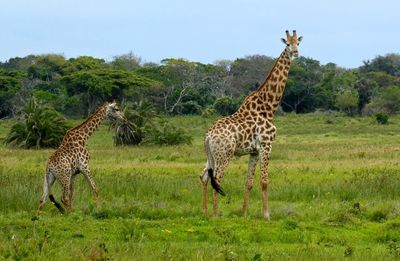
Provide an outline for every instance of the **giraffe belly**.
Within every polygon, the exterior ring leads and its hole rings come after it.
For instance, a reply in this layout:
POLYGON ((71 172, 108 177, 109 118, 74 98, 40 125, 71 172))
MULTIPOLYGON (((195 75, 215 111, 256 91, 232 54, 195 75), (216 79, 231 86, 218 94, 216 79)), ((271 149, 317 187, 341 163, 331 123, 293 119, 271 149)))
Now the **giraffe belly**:
POLYGON ((236 147, 235 154, 236 156, 240 156, 250 154, 257 154, 258 152, 258 147, 256 144, 256 142, 246 142, 242 144, 238 144, 237 149, 236 147))

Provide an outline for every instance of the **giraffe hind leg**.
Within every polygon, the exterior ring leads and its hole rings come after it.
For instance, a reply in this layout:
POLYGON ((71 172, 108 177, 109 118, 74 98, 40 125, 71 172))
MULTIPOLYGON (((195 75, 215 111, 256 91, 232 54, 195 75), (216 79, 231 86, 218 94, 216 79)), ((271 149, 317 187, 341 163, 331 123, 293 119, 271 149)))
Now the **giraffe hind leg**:
POLYGON ((201 176, 200 174, 200 178, 202 189, 202 210, 204 214, 207 214, 207 188, 209 176, 208 175, 208 167, 206 166, 207 167, 203 170, 203 174, 201 176))
POLYGON ((43 209, 44 206, 48 196, 51 202, 53 202, 53 203, 61 213, 64 213, 65 212, 61 205, 57 202, 51 192, 51 188, 54 183, 56 179, 54 175, 49 171, 48 171, 45 176, 43 187, 43 193, 42 197, 40 201, 39 210, 43 209))

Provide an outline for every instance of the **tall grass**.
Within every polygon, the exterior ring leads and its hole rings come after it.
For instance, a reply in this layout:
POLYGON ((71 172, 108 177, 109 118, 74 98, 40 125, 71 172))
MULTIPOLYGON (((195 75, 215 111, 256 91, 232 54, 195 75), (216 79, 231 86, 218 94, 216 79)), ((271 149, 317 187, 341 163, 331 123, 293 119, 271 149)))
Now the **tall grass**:
MULTIPOLYGON (((90 138, 88 146, 91 156, 89 166, 99 188, 100 200, 96 207, 90 188, 82 175, 78 175, 72 215, 62 216, 49 202, 43 212, 37 212, 46 162, 53 150, 25 150, 0 147, 0 258, 10 259, 101 260, 111 259, 124 260, 162 260, 166 259, 197 260, 308 260, 353 258, 358 260, 397 259, 400 253, 400 229, 400 178, 398 160, 400 156, 399 143, 400 118, 392 118, 389 125, 379 125, 369 118, 348 118, 340 116, 327 119, 327 115, 287 115, 276 119, 278 134, 273 146, 270 167, 270 194, 271 222, 264 221, 261 212, 261 197, 258 168, 254 187, 250 197, 249 217, 243 218, 240 212, 247 169, 247 157, 233 159, 222 182, 228 196, 220 198, 221 218, 212 218, 200 212, 200 185, 198 177, 204 166, 206 159, 203 147, 203 135, 213 120, 197 117, 177 117, 168 119, 174 124, 187 127, 194 139, 191 145, 162 146, 148 145, 131 148, 113 146, 112 134, 105 125, 90 138)), ((4 137, 12 124, 9 120, 0 122, 0 138, 4 137)), ((60 196, 59 184, 55 184, 52 189, 56 197, 60 196)))

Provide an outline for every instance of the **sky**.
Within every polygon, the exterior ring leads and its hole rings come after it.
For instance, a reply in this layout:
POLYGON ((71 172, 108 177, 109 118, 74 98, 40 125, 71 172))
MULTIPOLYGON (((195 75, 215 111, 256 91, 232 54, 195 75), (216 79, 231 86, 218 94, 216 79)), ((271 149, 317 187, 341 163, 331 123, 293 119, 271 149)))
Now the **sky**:
POLYGON ((396 0, 296 0, 196 0, 64 0, 0 0, 0 21, 1 27, 0 62, 15 57, 21 57, 31 54, 46 54, 51 53, 62 54, 67 58, 89 55, 111 61, 113 57, 131 52, 142 58, 142 62, 153 62, 157 63, 166 58, 180 58, 205 63, 213 63, 218 60, 227 59, 232 60, 249 55, 257 54, 278 57, 285 47, 279 39, 285 36, 285 30, 297 30, 298 36, 304 36, 299 48, 300 55, 318 60, 323 64, 331 62, 346 68, 354 68, 362 65, 364 60, 370 60, 379 55, 400 52, 400 1, 396 0))

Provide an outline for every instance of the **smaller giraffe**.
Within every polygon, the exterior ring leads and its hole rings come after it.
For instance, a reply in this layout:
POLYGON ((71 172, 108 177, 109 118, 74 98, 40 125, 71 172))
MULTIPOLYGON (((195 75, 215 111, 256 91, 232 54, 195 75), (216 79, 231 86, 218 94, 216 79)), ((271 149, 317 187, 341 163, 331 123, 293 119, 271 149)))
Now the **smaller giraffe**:
POLYGON ((85 177, 89 183, 93 191, 97 203, 98 193, 94 180, 90 174, 88 166, 89 154, 86 148, 86 142, 92 133, 97 129, 104 118, 111 120, 117 120, 124 121, 125 118, 115 102, 104 102, 95 112, 79 125, 67 131, 61 144, 48 160, 43 187, 43 194, 40 201, 39 209, 41 210, 44 206, 48 196, 61 213, 66 212, 63 208, 54 198, 51 192, 52 185, 57 180, 62 187, 62 192, 61 201, 69 214, 72 210, 72 201, 74 189, 74 180, 76 175, 81 172, 85 177))

